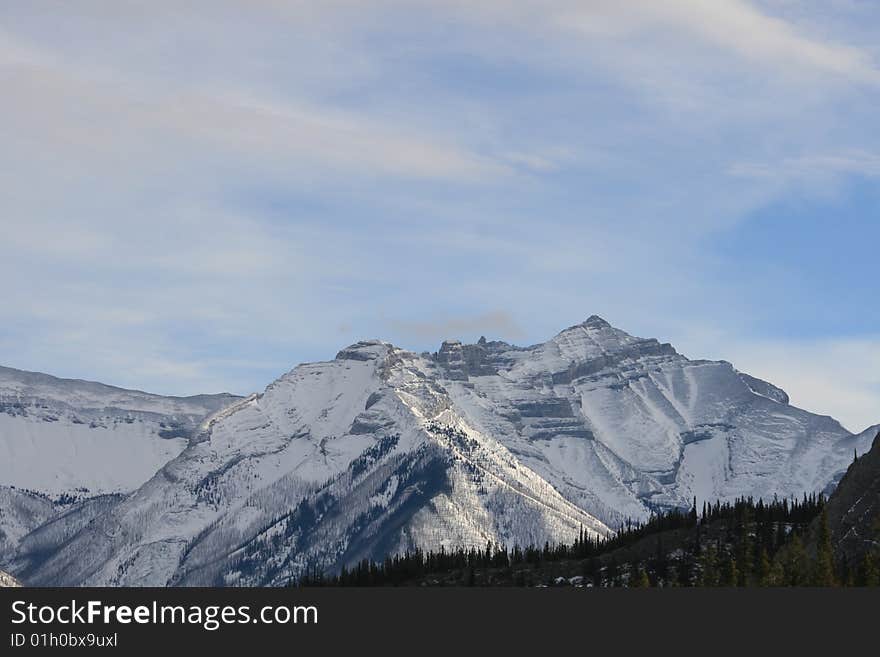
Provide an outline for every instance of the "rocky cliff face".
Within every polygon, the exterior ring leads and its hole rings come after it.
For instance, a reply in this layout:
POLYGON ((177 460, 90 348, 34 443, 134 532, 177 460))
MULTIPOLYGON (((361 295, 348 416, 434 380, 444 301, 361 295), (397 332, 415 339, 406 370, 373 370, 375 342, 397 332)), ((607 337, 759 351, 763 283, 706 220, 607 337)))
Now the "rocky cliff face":
POLYGON ((873 445, 870 450, 852 463, 827 503, 827 514, 832 541, 838 563, 846 562, 853 568, 857 568, 867 551, 880 552, 880 425, 867 429, 862 436, 873 439, 873 445))

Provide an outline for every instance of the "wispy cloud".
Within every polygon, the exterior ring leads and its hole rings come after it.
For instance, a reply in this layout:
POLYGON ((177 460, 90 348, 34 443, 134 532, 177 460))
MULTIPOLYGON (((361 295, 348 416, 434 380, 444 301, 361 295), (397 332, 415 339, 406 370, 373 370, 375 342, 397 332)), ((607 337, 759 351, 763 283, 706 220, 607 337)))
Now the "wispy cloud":
MULTIPOLYGON (((812 35, 783 20, 760 11, 755 5, 743 0, 674 0, 660 3, 649 0, 640 0, 634 4, 598 3, 604 7, 615 6, 617 18, 628 14, 633 25, 646 24, 653 28, 659 25, 667 29, 687 33, 713 46, 731 53, 758 66, 836 75, 873 84, 880 83, 880 72, 868 53, 859 48, 831 41, 812 35)), ((591 11, 588 7, 582 13, 584 21, 589 26, 591 11)))
MULTIPOLYGON (((0 276, 10 282, 0 306, 0 362, 178 393, 220 388, 249 392, 294 362, 332 356, 345 340, 380 336, 414 349, 430 348, 446 337, 539 341, 596 311, 635 332, 662 337, 669 323, 698 325, 706 317, 746 332, 762 315, 797 318, 800 310, 783 289, 774 304, 762 303, 737 269, 714 260, 711 247, 721 234, 782 194, 811 195, 824 182, 877 176, 877 52, 865 13, 839 9, 832 24, 814 3, 774 3, 739 0, 591 0, 246 2, 225 0, 155 4, 87 0, 47 12, 31 2, 4 6, 0 46, 0 230, 0 276)), ((853 303, 854 332, 870 333, 869 319, 853 303)))
POLYGON ((333 171, 391 175, 406 178, 432 178, 471 181, 510 173, 509 165, 455 144, 453 138, 418 132, 353 113, 312 106, 304 102, 279 102, 260 98, 245 91, 221 90, 148 89, 142 86, 130 91, 129 82, 120 77, 93 79, 63 65, 46 65, 52 58, 36 56, 17 66, 15 59, 0 64, 4 85, 4 119, 12 146, 19 142, 21 150, 34 145, 30 140, 21 144, 21 137, 39 134, 56 147, 54 157, 76 159, 82 164, 114 165, 124 155, 137 158, 140 169, 155 159, 157 146, 166 152, 187 147, 191 155, 200 153, 209 165, 218 157, 217 148, 230 158, 242 158, 250 166, 258 166, 271 176, 297 175, 307 167, 322 167, 333 171))
POLYGON ((854 150, 835 154, 813 155, 785 158, 775 163, 742 163, 733 165, 730 169, 731 175, 754 178, 783 181, 824 179, 847 175, 874 177, 880 176, 880 155, 854 150))
MULTIPOLYGON (((633 0, 623 3, 610 0, 572 0, 528 1, 491 0, 477 4, 456 2, 435 4, 456 6, 467 19, 493 20, 508 26, 517 26, 528 31, 552 31, 561 36, 569 35, 600 41, 606 46, 625 45, 640 49, 649 57, 673 58, 688 49, 704 46, 732 56, 749 65, 758 74, 794 73, 809 76, 814 80, 816 75, 837 77, 872 85, 880 83, 880 72, 871 52, 861 47, 836 41, 822 33, 822 24, 812 30, 770 14, 754 3, 743 0, 668 0, 664 2, 649 0, 633 0)), ((615 56, 593 62, 600 65, 612 62, 615 56)))

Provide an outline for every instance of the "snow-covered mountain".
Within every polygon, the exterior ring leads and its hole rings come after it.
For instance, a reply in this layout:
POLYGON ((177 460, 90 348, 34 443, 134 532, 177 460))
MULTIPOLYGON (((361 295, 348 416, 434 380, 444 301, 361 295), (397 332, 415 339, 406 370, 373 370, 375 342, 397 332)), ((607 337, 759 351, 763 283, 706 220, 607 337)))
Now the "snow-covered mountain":
POLYGON ((239 399, 230 395, 207 395, 185 398, 165 397, 83 381, 59 379, 48 375, 0 367, 0 564, 21 538, 60 512, 67 512, 79 502, 97 496, 133 492, 185 448, 203 417, 239 399))
POLYGON ((430 360, 380 342, 362 342, 341 352, 334 361, 300 366, 256 395, 224 410, 207 420, 188 448, 134 494, 94 520, 43 563, 22 558, 15 567, 40 582, 162 585, 170 583, 227 582, 281 583, 314 560, 327 565, 419 546, 485 545, 487 541, 531 543, 574 537, 581 527, 604 534, 608 529, 523 465, 496 438, 476 432, 453 408, 440 382, 441 368, 430 360))
POLYGON ((191 434, 205 416, 239 399, 231 395, 203 395, 184 398, 166 397, 84 381, 60 379, 47 375, 0 367, 0 485, 24 488, 54 497, 67 494, 81 497, 134 490, 146 481, 163 465, 184 449, 191 434))
POLYGON ((595 316, 541 344, 525 348, 482 339, 475 345, 446 341, 436 354, 414 354, 380 341, 363 341, 341 351, 333 361, 298 366, 258 394, 230 405, 204 420, 186 448, 132 494, 120 500, 101 500, 25 537, 9 569, 28 583, 95 585, 283 584, 310 566, 329 568, 417 547, 485 546, 487 541, 522 545, 572 539, 581 528, 604 535, 625 518, 644 518, 654 509, 689 506, 692 498, 725 500, 741 495, 794 495, 831 488, 854 456, 867 450, 873 435, 852 435, 837 422, 790 406, 783 390, 735 370, 728 362, 690 361, 667 344, 628 335, 595 316))

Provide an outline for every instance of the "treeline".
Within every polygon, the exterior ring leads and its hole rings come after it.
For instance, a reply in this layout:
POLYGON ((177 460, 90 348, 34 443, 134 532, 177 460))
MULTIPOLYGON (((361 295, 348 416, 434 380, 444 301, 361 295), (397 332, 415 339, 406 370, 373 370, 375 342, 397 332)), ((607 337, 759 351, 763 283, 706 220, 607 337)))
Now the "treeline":
POLYGON ((643 523, 627 522, 611 537, 603 540, 582 530, 574 543, 525 547, 487 544, 485 548, 430 551, 417 550, 386 558, 382 563, 366 560, 334 574, 325 574, 321 568, 312 566, 296 583, 301 586, 498 585, 566 585, 604 587, 691 586, 801 586, 878 585, 880 578, 873 554, 857 569, 835 564, 823 495, 806 495, 801 499, 775 499, 769 502, 744 498, 728 503, 704 504, 700 513, 695 499, 690 511, 676 510, 655 514, 643 523), (810 525, 819 518, 815 548, 807 549, 810 525))

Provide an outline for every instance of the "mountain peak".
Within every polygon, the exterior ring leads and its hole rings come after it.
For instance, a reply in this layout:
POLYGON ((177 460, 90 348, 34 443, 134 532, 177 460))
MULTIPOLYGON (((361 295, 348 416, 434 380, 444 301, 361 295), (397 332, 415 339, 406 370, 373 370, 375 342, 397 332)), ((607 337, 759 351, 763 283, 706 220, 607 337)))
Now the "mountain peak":
POLYGON ((612 328, 611 324, 603 318, 598 315, 594 314, 587 318, 580 326, 599 328, 612 328))
POLYGON ((643 338, 635 336, 615 327, 597 315, 592 315, 582 323, 567 328, 539 348, 545 353, 544 367, 550 362, 545 358, 559 359, 559 365, 592 361, 599 358, 606 359, 606 365, 610 364, 609 357, 618 360, 627 358, 635 360, 647 357, 679 358, 680 356, 670 344, 660 342, 653 338, 643 338))
POLYGON ((336 360, 351 360, 364 361, 377 360, 387 355, 393 348, 392 344, 376 339, 363 340, 353 344, 338 352, 336 356, 336 360))
POLYGON ((609 336, 613 334, 623 338, 633 337, 624 331, 615 327, 602 317, 594 314, 590 316, 582 322, 571 326, 561 331, 558 335, 565 335, 570 333, 581 334, 585 332, 588 334, 605 334, 609 336))
POLYGON ((578 342, 585 340, 589 343, 597 342, 606 343, 619 343, 623 344, 642 339, 633 336, 622 330, 615 327, 606 320, 598 315, 592 315, 582 322, 569 327, 559 332, 553 340, 555 341, 561 338, 578 342))

